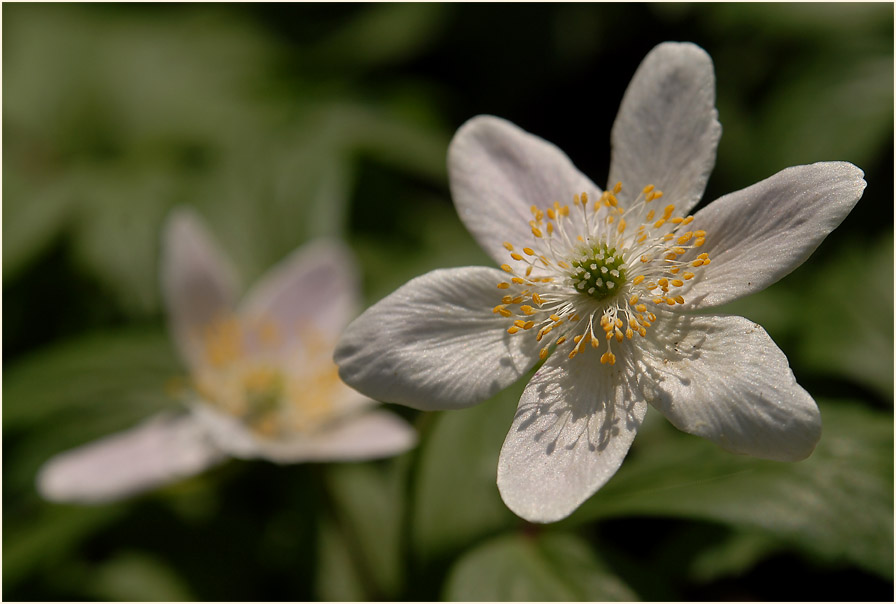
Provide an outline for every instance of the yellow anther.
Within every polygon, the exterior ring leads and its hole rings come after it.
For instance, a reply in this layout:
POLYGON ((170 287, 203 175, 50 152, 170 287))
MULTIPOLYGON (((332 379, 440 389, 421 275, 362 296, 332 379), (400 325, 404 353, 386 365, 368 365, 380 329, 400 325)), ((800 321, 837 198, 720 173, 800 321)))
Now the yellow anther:
POLYGON ((554 210, 550 208, 547 211, 547 215, 549 219, 553 220, 556 219, 556 214, 554 210))
POLYGON ((684 219, 681 217, 674 217, 676 218, 672 218, 671 221, 674 224, 680 224, 682 223, 684 219))
POLYGON ((700 237, 695 240, 694 245, 695 247, 699 247, 705 244, 705 238, 701 237, 700 237))
POLYGON ((622 320, 618 318, 615 321, 615 325, 617 328, 621 328, 623 324, 622 320))
POLYGON ((513 277, 511 280, 512 282, 520 285, 525 283, 524 279, 523 279, 519 277, 513 277))
POLYGON ((665 299, 665 303, 668 305, 673 306, 676 304, 676 300, 675 299, 670 297, 666 297, 665 299))
POLYGON ((617 228, 618 233, 622 233, 625 231, 626 227, 626 220, 622 219, 619 224, 617 228))
POLYGON ((535 303, 540 306, 544 303, 541 297, 538 293, 532 293, 532 298, 535 303))
POLYGON ((606 326, 610 321, 610 319, 607 315, 603 315, 600 320, 600 325, 602 326, 606 326))
POLYGON ((668 280, 665 278, 660 278, 657 283, 660 287, 664 288, 668 287, 668 280))
POLYGON ((525 276, 528 277, 530 276, 533 270, 533 268, 530 264, 530 266, 528 266, 525 272, 525 276))
POLYGON ((616 197, 615 196, 611 194, 612 195, 608 195, 607 200, 610 206, 615 207, 618 205, 618 201, 616 197))
POLYGON ((541 230, 536 227, 532 226, 532 233, 535 237, 540 238, 542 237, 542 233, 541 230))
POLYGON ((704 262, 704 266, 709 265, 711 261, 709 260, 711 259, 706 259, 704 262))
POLYGON ((535 324, 534 321, 528 321, 522 326, 524 330, 528 330, 533 328, 535 324))
POLYGON ((685 283, 681 280, 677 279, 673 279, 671 282, 672 285, 676 287, 679 287, 683 285, 685 283))
POLYGON ((554 228, 553 223, 548 223, 547 226, 547 230, 548 234, 551 234, 553 232, 554 228))
POLYGON ((674 247, 670 250, 675 254, 678 255, 683 255, 686 251, 684 248, 680 247, 674 247))
POLYGON ((659 219, 653 224, 654 228, 659 228, 665 224, 666 220, 664 219, 659 219))
POLYGON ((530 316, 533 314, 535 314, 536 310, 531 306, 527 305, 524 305, 520 307, 520 309, 525 315, 530 316))
POLYGON ((606 222, 608 224, 610 224, 614 222, 615 218, 615 216, 611 215, 607 217, 606 222))
POLYGON ((578 194, 574 194, 573 199, 573 201, 574 205, 578 205, 580 203, 580 199, 578 194))
POLYGON ((651 323, 656 321, 656 315, 650 312, 647 313, 647 318, 651 323))
POLYGON ((526 247, 522 249, 525 254, 530 256, 535 255, 535 251, 530 248, 526 247))
POLYGON ((511 273, 513 273, 513 269, 507 264, 502 264, 500 268, 506 272, 511 273))
POLYGON ((637 285, 641 283, 646 279, 643 275, 637 275, 633 280, 633 284, 637 285))
POLYGON ((663 298, 659 297, 657 297, 652 300, 652 302, 655 304, 661 304, 664 302, 663 298))
POLYGON ((515 326, 512 326, 507 329, 507 331, 508 333, 513 334, 517 333, 519 330, 519 328, 515 326))
POLYGON ((651 261, 651 257, 648 255, 642 255, 640 259, 640 262, 645 263, 647 263, 651 261))
POLYGON ((687 243, 693 236, 692 232, 687 232, 681 236, 676 240, 679 245, 683 245, 687 243))
POLYGON ((703 265, 704 264, 703 260, 698 258, 691 262, 691 266, 695 267, 699 267, 703 265))
POLYGON ((613 193, 618 195, 621 192, 622 188, 622 183, 620 182, 616 182, 613 188, 613 193))
POLYGON ((570 265, 568 264, 564 261, 559 261, 557 265, 564 269, 570 269, 570 265))
POLYGON ((583 336, 581 335, 575 335, 573 339, 574 343, 577 344, 581 341, 583 336))
POLYGON ((521 295, 512 298, 512 303, 517 304, 521 303, 523 301, 524 297, 521 295))
POLYGON ((672 204, 668 205, 664 208, 664 218, 668 219, 668 217, 669 219, 674 211, 675 207, 673 204, 672 204))
POLYGON ((555 322, 559 322, 562 320, 559 316, 555 314, 551 314, 550 317, 551 320, 555 322))
POLYGON ((645 312, 647 309, 646 305, 642 303, 643 304, 639 304, 635 307, 637 311, 641 312, 645 312))
POLYGON ((629 301, 629 305, 634 305, 638 303, 639 297, 637 294, 633 294, 630 298, 629 301))
POLYGON ((648 222, 653 220, 655 216, 655 212, 654 210, 650 210, 646 216, 646 221, 648 221, 648 222))
POLYGON ((709 258, 708 253, 700 253, 702 254, 698 255, 698 258, 704 260, 708 260, 709 258))
POLYGON ((634 334, 633 330, 630 327, 626 329, 625 334, 626 338, 631 340, 634 334))
POLYGON ((685 218, 682 223, 684 225, 686 225, 693 221, 694 217, 692 215, 685 218))
POLYGON ((588 195, 586 192, 582 192, 581 197, 581 202, 583 206, 587 206, 588 202, 588 195))
POLYGON ((704 237, 705 239, 706 233, 704 230, 699 230, 697 231, 696 231, 692 234, 696 237, 704 237))
POLYGON ((646 240, 647 236, 646 232, 645 234, 643 234, 637 239, 637 243, 642 243, 646 240))
POLYGON ((509 304, 513 302, 513 297, 508 295, 506 295, 502 297, 502 303, 505 304, 509 304))
POLYGON ((678 257, 677 256, 674 252, 670 252, 662 257, 666 260, 674 260, 678 257))
POLYGON ((510 255, 513 259, 519 261, 523 260, 523 256, 518 253, 514 252, 513 251, 510 255))
POLYGON ((510 286, 510 284, 505 282, 502 282, 496 285, 500 289, 508 289, 510 286))
POLYGON ((610 352, 606 352, 601 358, 601 363, 606 364, 615 365, 616 358, 614 354, 610 352))
POLYGON ((560 345, 566 341, 566 337, 565 336, 561 336, 561 337, 557 339, 556 344, 557 345, 559 346, 560 345))
POLYGON ((512 244, 508 242, 504 242, 503 245, 508 251, 513 251, 513 249, 514 249, 512 244))
POLYGON ((682 276, 684 280, 689 280, 693 278, 695 276, 694 273, 689 272, 685 272, 682 276))
POLYGON ((559 207, 558 211, 561 216, 568 216, 569 214, 569 207, 566 205, 559 207))
POLYGON ((654 184, 649 184, 642 190, 642 194, 646 195, 652 192, 655 188, 654 184))
POLYGON ((520 319, 518 319, 514 321, 514 324, 516 327, 523 328, 526 323, 526 322, 520 319))
POLYGON ((679 296, 674 297, 675 302, 676 302, 679 304, 684 304, 685 300, 684 300, 683 296, 679 295, 679 296))
POLYGON ((653 193, 653 197, 654 199, 658 199, 662 197, 663 196, 663 192, 659 190, 655 190, 653 193))
POLYGON ((545 347, 540 350, 539 355, 539 356, 541 360, 545 360, 547 358, 548 354, 548 349, 549 348, 545 347))
POLYGON ((639 335, 643 337, 647 336, 646 335, 646 329, 643 327, 641 327, 638 331, 639 335))

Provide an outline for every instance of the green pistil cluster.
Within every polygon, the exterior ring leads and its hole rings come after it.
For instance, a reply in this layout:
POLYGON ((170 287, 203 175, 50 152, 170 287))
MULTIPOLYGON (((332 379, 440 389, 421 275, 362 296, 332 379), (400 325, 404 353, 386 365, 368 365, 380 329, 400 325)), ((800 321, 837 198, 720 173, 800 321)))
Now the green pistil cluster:
POLYGON ((578 256, 570 260, 571 268, 569 274, 575 289, 589 295, 598 300, 603 300, 616 295, 626 282, 626 276, 622 258, 615 249, 604 244, 599 244, 578 250, 578 256))

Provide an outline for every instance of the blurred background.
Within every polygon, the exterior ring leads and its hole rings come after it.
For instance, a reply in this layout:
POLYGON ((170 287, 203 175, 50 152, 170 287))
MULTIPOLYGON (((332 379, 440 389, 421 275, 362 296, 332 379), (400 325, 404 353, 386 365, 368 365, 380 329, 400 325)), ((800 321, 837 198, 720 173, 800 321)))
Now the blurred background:
POLYGON ((5 600, 631 600, 893 600, 893 8, 892 4, 749 4, 347 4, 109 5, 3 4, 3 595, 5 600), (798 380, 820 402, 825 434, 810 460, 788 465, 737 457, 670 427, 653 409, 619 473, 568 520, 549 526, 528 525, 503 507, 494 482, 497 456, 525 381, 469 411, 425 414, 395 407, 420 430, 420 446, 399 458, 372 463, 281 465, 233 460, 204 474, 125 502, 92 507, 46 504, 33 489, 36 470, 53 454, 129 426, 178 402, 166 395, 166 384, 185 373, 165 332, 156 271, 161 221, 171 206, 188 203, 200 212, 238 267, 245 285, 302 242, 319 235, 343 236, 358 255, 368 304, 431 268, 491 263, 460 224, 449 198, 445 164, 446 147, 457 126, 478 113, 497 114, 557 144, 600 186, 609 168, 609 134, 621 96, 639 62, 652 47, 665 40, 691 40, 709 51, 715 63, 722 138, 706 200, 743 188, 788 166, 824 160, 849 160, 864 169, 868 186, 860 204, 803 267, 778 284, 725 310, 759 321, 786 353, 798 380))

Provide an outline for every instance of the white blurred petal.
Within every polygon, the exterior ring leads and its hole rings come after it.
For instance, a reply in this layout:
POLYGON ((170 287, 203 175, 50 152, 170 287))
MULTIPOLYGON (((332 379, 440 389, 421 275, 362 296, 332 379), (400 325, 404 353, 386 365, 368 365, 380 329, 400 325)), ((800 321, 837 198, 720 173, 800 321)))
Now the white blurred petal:
POLYGON ((203 405, 197 405, 195 410, 197 417, 219 445, 235 457, 247 459, 263 459, 284 464, 314 461, 318 462, 367 460, 391 456, 404 452, 416 444, 416 433, 408 423, 393 413, 381 410, 366 411, 340 419, 313 432, 299 433, 279 439, 265 439, 251 433, 246 426, 236 419, 203 405))
POLYGON ((573 196, 586 192, 596 200, 602 191, 577 169, 563 152, 554 145, 519 128, 506 120, 491 116, 476 116, 462 125, 451 142, 448 154, 449 175, 452 197, 460 218, 480 245, 499 264, 506 262, 508 253, 502 243, 509 242, 518 247, 531 246, 535 240, 529 223, 533 218, 530 208, 533 204, 543 209, 558 201, 562 204, 571 204, 573 196))
MULTIPOLYGON (((668 42, 658 45, 646 56, 633 77, 625 93, 611 133, 612 157, 607 188, 618 182, 623 182, 623 193, 620 200, 625 204, 651 183, 664 192, 663 203, 675 204, 678 215, 685 215, 702 197, 707 180, 715 162, 717 145, 721 135, 715 104, 715 83, 712 61, 705 51, 693 44, 668 42)), ((628 221, 634 223, 638 217, 634 216, 628 221)))
POLYGON ((178 208, 169 215, 163 231, 161 266, 161 284, 172 336, 185 360, 192 367, 196 367, 202 356, 202 350, 197 339, 208 324, 214 320, 230 314, 234 311, 237 298, 237 279, 229 261, 216 245, 197 213, 185 208, 178 208))
POLYGON ((797 384, 786 357, 760 325, 741 317, 668 315, 655 325, 654 337, 645 339, 640 384, 646 400, 657 408, 679 429, 708 439, 733 452, 780 461, 796 461, 809 457, 821 435, 821 419, 817 406, 809 394, 797 384))
POLYGON ((174 416, 163 414, 126 431, 112 435, 55 456, 42 467, 37 480, 38 490, 45 499, 58 502, 99 503, 125 498, 198 473, 225 458, 224 454, 211 444, 192 417, 188 415, 174 416))
POLYGON ((432 271, 409 282, 370 308, 348 326, 336 349, 334 358, 339 367, 340 377, 349 385, 371 398, 427 410, 461 408, 481 402, 515 381, 536 362, 538 347, 534 334, 507 334, 508 320, 491 310, 501 302, 501 291, 495 286, 506 278, 506 272, 479 266, 432 271))
POLYGON ((614 475, 627 453, 646 412, 647 405, 630 383, 631 368, 621 363, 613 366, 599 364, 599 351, 586 350, 574 359, 568 359, 568 348, 554 352, 526 387, 500 455, 497 482, 503 499, 510 509, 523 518, 532 522, 552 522, 566 517, 614 475))
POLYGON ((692 251, 691 255, 706 252, 712 263, 703 270, 703 275, 681 292, 687 303, 684 308, 716 306, 761 290, 782 278, 805 261, 829 233, 841 223, 861 197, 866 184, 861 170, 846 162, 825 162, 788 168, 773 176, 747 188, 724 196, 698 212, 690 228, 706 231, 706 244, 692 251))
POLYGON ((322 240, 310 243, 298 249, 267 272, 251 289, 246 296, 240 310, 241 317, 247 320, 269 320, 289 335, 294 335, 300 326, 312 327, 333 340, 358 310, 359 290, 357 270, 350 252, 339 242, 322 240))

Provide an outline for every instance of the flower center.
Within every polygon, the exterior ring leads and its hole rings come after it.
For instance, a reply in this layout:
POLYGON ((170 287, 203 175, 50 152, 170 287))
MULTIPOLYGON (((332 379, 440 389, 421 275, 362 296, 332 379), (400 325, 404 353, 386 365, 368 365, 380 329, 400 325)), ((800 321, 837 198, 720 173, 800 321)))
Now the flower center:
POLYGON ((647 301, 662 315, 668 308, 686 303, 681 292, 686 290, 686 282, 698 277, 711 260, 706 253, 697 254, 695 249, 705 244, 706 234, 703 230, 686 230, 695 217, 674 216, 675 206, 670 204, 660 210, 649 207, 664 194, 652 185, 643 188, 627 210, 617 201, 623 185, 619 182, 591 205, 585 192, 573 197, 572 209, 557 202, 545 209, 531 206, 532 219, 529 223, 536 244, 518 251, 510 242, 503 243, 514 263, 500 266, 511 278, 496 285, 506 293, 492 311, 513 321, 506 331, 511 334, 531 332, 542 346, 540 357, 544 359, 562 345, 571 359, 589 348, 599 349, 603 340, 606 349, 599 358, 603 364, 615 364, 614 341, 617 346, 637 335, 643 337, 658 318, 657 314, 648 310, 647 301), (629 220, 639 225, 633 229, 629 227, 629 220))
POLYGON ((574 288, 585 293, 599 301, 604 300, 619 293, 627 281, 623 258, 614 247, 610 247, 604 243, 595 245, 581 248, 578 255, 569 261, 572 267, 569 274, 574 288))
POLYGON ((307 329, 301 330, 290 339, 273 321, 266 320, 250 323, 231 317, 222 317, 207 326, 202 335, 204 362, 194 371, 193 380, 195 389, 205 402, 239 419, 257 435, 270 438, 282 436, 288 433, 311 431, 330 419, 334 413, 334 401, 339 394, 340 384, 336 367, 331 358, 331 349, 319 334, 307 329))

